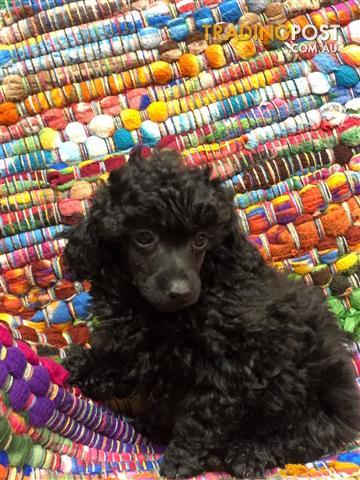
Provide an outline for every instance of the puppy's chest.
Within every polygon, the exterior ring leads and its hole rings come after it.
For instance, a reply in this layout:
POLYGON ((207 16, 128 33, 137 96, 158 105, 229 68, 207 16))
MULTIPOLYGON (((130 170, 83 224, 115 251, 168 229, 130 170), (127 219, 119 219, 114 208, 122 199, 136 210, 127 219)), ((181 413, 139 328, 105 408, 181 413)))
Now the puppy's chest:
POLYGON ((151 354, 151 363, 158 372, 159 377, 164 378, 171 377, 179 381, 187 382, 187 384, 196 383, 206 383, 213 384, 216 379, 222 377, 236 377, 241 375, 241 362, 234 357, 228 354, 225 355, 225 345, 223 349, 217 344, 210 342, 202 335, 184 335, 179 335, 175 338, 171 336, 155 347, 151 354))

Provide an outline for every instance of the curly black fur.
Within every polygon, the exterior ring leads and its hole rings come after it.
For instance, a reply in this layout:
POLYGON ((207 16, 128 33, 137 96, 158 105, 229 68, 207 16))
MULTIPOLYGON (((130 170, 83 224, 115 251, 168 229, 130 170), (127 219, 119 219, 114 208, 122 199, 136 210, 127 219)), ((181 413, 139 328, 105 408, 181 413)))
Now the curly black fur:
POLYGON ((109 185, 98 192, 89 216, 70 232, 64 258, 78 277, 91 279, 95 314, 102 323, 93 336, 91 350, 75 352, 68 362, 72 381, 91 397, 104 400, 116 396, 138 395, 151 401, 153 406, 138 422, 138 427, 151 439, 169 441, 161 469, 162 475, 186 477, 208 470, 226 470, 238 477, 262 475, 265 469, 290 462, 306 462, 338 449, 357 438, 360 430, 360 401, 348 340, 327 308, 321 291, 287 279, 267 266, 259 254, 238 231, 231 205, 232 200, 217 182, 210 180, 208 171, 182 169, 172 152, 157 153, 150 161, 143 161, 135 154, 127 166, 111 174, 109 185), (176 311, 158 311, 140 292, 129 261, 129 243, 135 228, 150 229, 162 235, 168 232, 190 236, 205 229, 212 232, 200 272, 201 290, 195 301, 176 311))

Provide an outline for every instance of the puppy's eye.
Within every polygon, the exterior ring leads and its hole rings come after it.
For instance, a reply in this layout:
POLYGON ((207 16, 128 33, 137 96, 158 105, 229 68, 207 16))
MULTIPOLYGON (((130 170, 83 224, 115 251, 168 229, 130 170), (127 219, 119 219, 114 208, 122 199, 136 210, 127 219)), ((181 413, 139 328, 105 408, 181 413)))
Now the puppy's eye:
POLYGON ((208 236, 204 233, 199 233, 194 237, 193 244, 194 246, 199 249, 204 248, 207 246, 208 242, 208 236))
POLYGON ((149 231, 140 231, 135 234, 134 239, 136 243, 140 246, 145 247, 150 246, 155 243, 155 237, 153 233, 149 231))

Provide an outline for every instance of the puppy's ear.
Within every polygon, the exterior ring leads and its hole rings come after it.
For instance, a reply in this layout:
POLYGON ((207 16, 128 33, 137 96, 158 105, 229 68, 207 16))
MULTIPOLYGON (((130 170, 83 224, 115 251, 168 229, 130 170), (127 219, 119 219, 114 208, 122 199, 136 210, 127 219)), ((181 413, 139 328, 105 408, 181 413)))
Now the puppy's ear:
POLYGON ((129 158, 128 160, 129 164, 133 164, 135 163, 142 162, 150 158, 151 154, 151 150, 148 146, 140 144, 139 144, 132 148, 130 152, 129 158))
POLYGON ((68 241, 63 253, 63 257, 67 266, 76 276, 80 280, 86 279, 91 280, 101 278, 101 272, 106 263, 107 248, 103 240, 107 230, 112 227, 106 223, 113 221, 109 213, 108 205, 109 199, 108 187, 104 185, 97 193, 94 198, 92 207, 87 215, 80 223, 73 227, 66 233, 65 237, 68 241))
POLYGON ((234 212, 232 216, 232 221, 231 230, 228 236, 225 238, 224 243, 231 252, 232 255, 241 269, 248 274, 256 274, 264 268, 268 268, 265 262, 257 248, 249 242, 244 234, 240 230, 239 223, 234 212))
POLYGON ((218 248, 214 252, 216 264, 221 263, 224 270, 228 271, 236 270, 245 274, 257 274, 261 269, 266 267, 266 264, 256 247, 249 243, 245 236, 241 231, 239 222, 234 207, 234 193, 233 189, 226 188, 216 179, 211 179, 211 183, 217 191, 218 195, 221 200, 219 204, 218 210, 220 214, 220 218, 223 218, 223 226, 221 229, 225 234, 218 248))
POLYGON ((161 160, 165 163, 166 162, 172 162, 176 164, 180 164, 181 162, 181 155, 176 149, 168 147, 164 147, 160 149, 156 146, 153 150, 152 154, 152 158, 161 160))

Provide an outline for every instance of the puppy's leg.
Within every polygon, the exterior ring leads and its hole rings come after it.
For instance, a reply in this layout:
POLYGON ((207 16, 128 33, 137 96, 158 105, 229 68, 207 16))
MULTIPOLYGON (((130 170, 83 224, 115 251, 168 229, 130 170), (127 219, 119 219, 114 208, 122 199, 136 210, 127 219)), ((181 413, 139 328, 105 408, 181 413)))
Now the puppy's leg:
POLYGON ((324 338, 323 343, 315 351, 309 361, 308 368, 309 372, 308 399, 309 404, 302 409, 303 413, 296 425, 287 431, 287 461, 291 463, 302 463, 314 460, 329 453, 333 453, 343 448, 348 444, 358 439, 360 432, 360 392, 356 382, 356 375, 350 353, 341 344, 342 337, 335 330, 334 337, 339 336, 339 341, 335 343, 325 330, 323 334, 324 338))
POLYGON ((276 467, 284 457, 284 447, 281 441, 277 437, 269 438, 268 443, 262 441, 246 440, 239 440, 238 442, 228 446, 226 450, 224 462, 224 470, 230 473, 237 478, 262 478, 267 470, 276 467))
POLYGON ((288 418, 279 418, 279 426, 284 422, 289 422, 288 429, 286 424, 270 433, 264 434, 259 430, 254 438, 240 439, 227 447, 224 464, 224 470, 230 473, 237 478, 262 478, 267 470, 277 467, 283 467, 289 463, 305 463, 316 460, 325 454, 333 452, 333 447, 337 434, 337 428, 334 421, 321 412, 309 412, 303 419, 292 426, 288 418))
POLYGON ((219 439, 216 439, 216 434, 213 430, 211 424, 204 424, 195 413, 190 413, 177 419, 173 431, 173 438, 167 448, 164 455, 164 459, 160 469, 161 475, 170 478, 186 478, 198 475, 203 472, 216 470, 220 467, 221 463, 219 456, 217 456, 217 450, 219 446, 219 439))
MULTIPOLYGON (((346 446, 346 443, 356 439, 355 426, 343 421, 346 413, 326 412, 317 406, 309 405, 307 411, 302 418, 292 425, 289 418, 282 427, 267 435, 257 432, 259 436, 255 439, 245 440, 239 439, 237 443, 229 446, 225 459, 224 469, 238 478, 251 478, 263 476, 266 470, 276 467, 283 467, 289 463, 299 463, 303 464, 317 460, 326 455, 335 453, 346 446)), ((344 397, 344 407, 346 411, 347 401, 344 397)), ((279 418, 279 427, 285 419, 279 418)), ((349 405, 349 409, 353 409, 355 405, 349 405)), ((356 407, 360 410, 359 401, 356 407)))
MULTIPOLYGON (((285 455, 282 464, 287 463, 305 463, 316 460, 325 455, 332 454, 344 448, 350 443, 358 438, 359 433, 359 429, 355 433, 353 427, 342 422, 338 416, 330 415, 321 410, 319 411, 313 410, 308 416, 294 428, 287 433, 287 438, 284 444, 285 455)), ((358 407, 360 411, 360 403, 358 407)))

